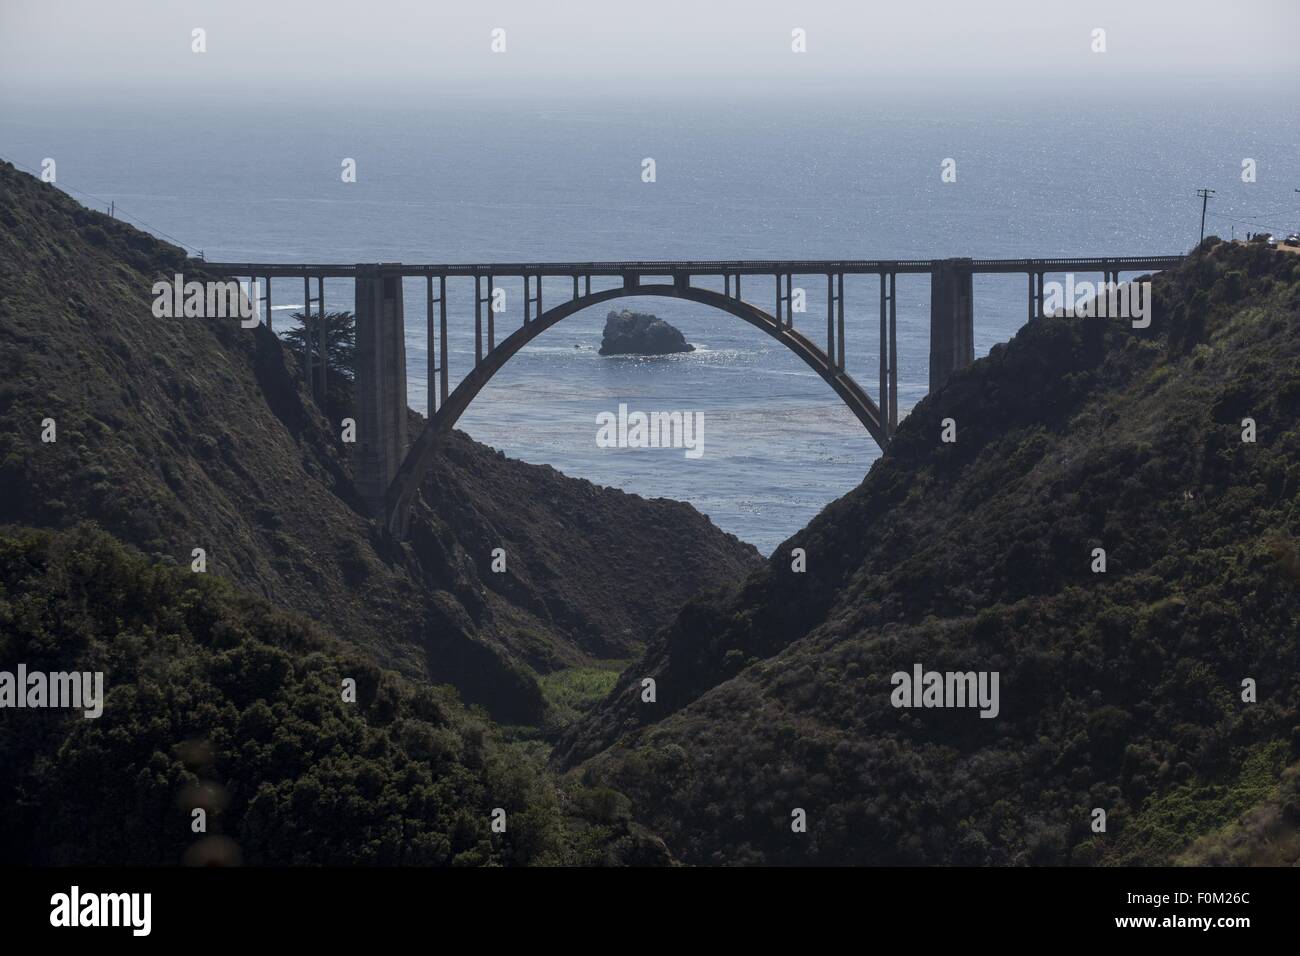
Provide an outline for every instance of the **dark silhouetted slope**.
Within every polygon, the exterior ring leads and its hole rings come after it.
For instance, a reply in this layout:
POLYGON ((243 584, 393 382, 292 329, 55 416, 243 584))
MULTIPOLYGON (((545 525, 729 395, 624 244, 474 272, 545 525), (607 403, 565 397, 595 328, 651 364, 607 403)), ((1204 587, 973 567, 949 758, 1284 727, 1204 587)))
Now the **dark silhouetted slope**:
POLYGON ((555 753, 557 764, 630 797, 635 815, 689 863, 1153 863, 1173 860, 1198 837, 1217 832, 1276 794, 1282 769, 1300 756, 1300 543, 1300 257, 1209 240, 1184 266, 1154 278, 1155 320, 1146 331, 1119 320, 1053 318, 1034 322, 914 409, 860 487, 832 505, 750 577, 737 597, 693 601, 599 706, 571 728, 555 753), (926 669, 1000 672, 1001 715, 981 720, 974 710, 893 708, 890 675, 920 662, 926 669), (807 549, 807 573, 790 571, 793 547, 807 549), (808 833, 791 833, 791 810, 808 812, 808 833), (644 677, 656 679, 658 703, 640 701, 644 677), (1258 682, 1258 703, 1241 701, 1244 678, 1258 682), (939 441, 945 418, 956 420, 957 442, 939 441), (1106 833, 1090 830, 1094 807, 1107 812, 1106 833), (1107 551, 1107 573, 1090 570, 1097 546, 1107 551), (1246 417, 1257 422, 1257 443, 1241 441, 1246 417))
POLYGON ((305 392, 297 359, 264 327, 243 330, 235 320, 159 319, 151 315, 152 284, 177 272, 202 280, 202 264, 119 221, 85 209, 56 189, 0 163, 0 523, 60 529, 89 519, 152 557, 189 566, 193 549, 205 549, 208 570, 284 608, 303 613, 406 675, 456 684, 465 696, 508 722, 540 722, 546 708, 535 674, 603 658, 628 659, 693 593, 737 581, 758 562, 758 554, 685 505, 627 495, 509 459, 458 435, 430 478, 431 506, 416 507, 409 543, 388 540, 359 512, 345 446, 305 392), (489 573, 491 548, 508 549, 508 574, 489 573), (42 421, 55 420, 58 441, 42 443, 42 421))

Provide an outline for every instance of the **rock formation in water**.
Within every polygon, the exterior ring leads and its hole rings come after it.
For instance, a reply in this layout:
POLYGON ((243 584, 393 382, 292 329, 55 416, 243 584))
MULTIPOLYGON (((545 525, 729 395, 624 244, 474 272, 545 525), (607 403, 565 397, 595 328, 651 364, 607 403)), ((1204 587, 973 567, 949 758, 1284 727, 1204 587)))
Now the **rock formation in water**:
POLYGON ((670 324, 652 314, 624 310, 608 312, 599 355, 660 355, 694 351, 694 347, 686 342, 681 332, 670 324))

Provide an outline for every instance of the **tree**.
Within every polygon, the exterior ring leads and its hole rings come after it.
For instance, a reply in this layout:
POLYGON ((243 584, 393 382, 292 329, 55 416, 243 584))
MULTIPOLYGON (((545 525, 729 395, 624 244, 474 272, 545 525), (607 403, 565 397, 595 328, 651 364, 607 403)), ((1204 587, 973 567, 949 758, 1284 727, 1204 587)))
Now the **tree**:
MULTIPOLYGON (((337 372, 350 381, 355 377, 355 320, 352 312, 326 312, 325 319, 326 343, 325 348, 330 372, 337 372)), ((299 355, 304 355, 309 347, 314 366, 317 362, 320 322, 319 314, 306 315, 295 312, 291 317, 300 324, 282 333, 282 339, 299 355), (304 337, 309 341, 308 347, 304 341, 304 337)))

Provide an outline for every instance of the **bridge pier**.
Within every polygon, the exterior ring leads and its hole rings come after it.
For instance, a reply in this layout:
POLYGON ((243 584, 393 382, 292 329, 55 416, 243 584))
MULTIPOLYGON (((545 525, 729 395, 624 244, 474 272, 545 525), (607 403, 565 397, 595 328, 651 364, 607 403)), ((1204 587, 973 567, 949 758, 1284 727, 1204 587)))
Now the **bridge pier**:
POLYGON ((326 319, 324 288, 324 276, 317 276, 318 317, 319 315, 317 343, 318 373, 318 383, 317 400, 322 409, 325 408, 327 389, 328 365, 326 319))
POLYGON ((882 272, 879 276, 880 304, 879 318, 880 346, 879 356, 880 364, 879 413, 886 441, 892 438, 898 426, 898 403, 897 399, 898 369, 896 292, 897 274, 892 272, 882 272))
POLYGON ((407 390, 402 283, 400 275, 383 275, 373 266, 358 266, 355 283, 356 351, 356 399, 357 441, 353 459, 354 482, 372 516, 383 517, 386 491, 407 453, 407 390))
POLYGON ((935 261, 931 273, 930 377, 929 390, 933 393, 945 383, 954 371, 969 366, 974 360, 973 325, 973 275, 970 259, 945 259, 935 261))

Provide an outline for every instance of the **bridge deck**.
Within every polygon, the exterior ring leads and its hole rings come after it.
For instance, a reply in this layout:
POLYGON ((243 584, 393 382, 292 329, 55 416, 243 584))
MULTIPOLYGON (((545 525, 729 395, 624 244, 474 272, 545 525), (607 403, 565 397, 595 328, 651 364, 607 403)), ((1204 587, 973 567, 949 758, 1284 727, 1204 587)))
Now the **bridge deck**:
MULTIPOLYGON (((225 274, 264 277, 355 277, 359 271, 375 269, 383 274, 411 277, 438 276, 537 276, 568 277, 601 276, 744 275, 774 275, 899 274, 932 272, 940 259, 911 259, 907 260, 642 260, 575 262, 408 264, 402 263, 349 264, 309 263, 204 262, 205 267, 225 274)), ((1176 265, 1186 258, 1180 254, 1171 256, 996 259, 964 259, 973 273, 1027 273, 1068 271, 1099 272, 1117 271, 1132 272, 1158 270, 1176 265)))

